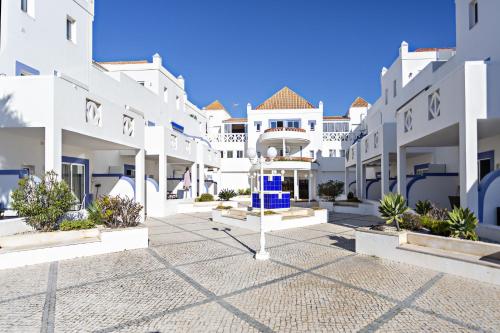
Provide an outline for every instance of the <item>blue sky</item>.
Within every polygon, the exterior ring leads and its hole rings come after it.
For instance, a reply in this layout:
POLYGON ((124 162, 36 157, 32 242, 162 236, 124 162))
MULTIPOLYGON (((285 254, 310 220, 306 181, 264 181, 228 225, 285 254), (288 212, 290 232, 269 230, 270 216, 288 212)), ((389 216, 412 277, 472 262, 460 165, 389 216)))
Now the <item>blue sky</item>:
POLYGON ((182 74, 186 80, 186 87, 189 99, 201 108, 216 99, 220 100, 234 117, 245 116, 248 101, 256 106, 286 84, 315 105, 321 100, 325 103, 325 115, 344 114, 355 97, 361 96, 373 103, 380 94, 379 77, 382 66, 389 66, 397 56, 402 39, 410 43, 410 50, 421 47, 444 47, 455 46, 454 0, 191 0, 97 0, 94 28, 94 58, 98 61, 150 59, 156 51, 162 55, 166 68, 176 75, 182 74))

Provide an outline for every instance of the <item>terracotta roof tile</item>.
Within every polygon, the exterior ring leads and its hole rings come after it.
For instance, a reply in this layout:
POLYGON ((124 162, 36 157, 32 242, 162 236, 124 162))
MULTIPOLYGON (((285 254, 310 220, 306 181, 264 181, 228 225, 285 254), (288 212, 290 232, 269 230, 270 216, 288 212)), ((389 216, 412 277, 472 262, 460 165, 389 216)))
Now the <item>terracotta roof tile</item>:
POLYGON ((247 122, 247 118, 231 118, 224 120, 223 123, 240 123, 247 122))
POLYGON ((348 120, 351 118, 344 116, 324 116, 323 119, 326 120, 348 120))
POLYGON ((357 97, 353 103, 352 102, 351 107, 368 107, 369 105, 369 103, 367 101, 360 97, 357 97))
POLYGON ((213 110, 211 111, 218 110, 226 110, 222 103, 217 100, 216 100, 204 108, 206 110, 213 110))
POLYGON ((415 52, 433 52, 443 50, 455 50, 455 48, 419 48, 414 51, 415 52))
POLYGON ((256 110, 286 109, 313 109, 315 108, 312 104, 302 97, 287 87, 284 87, 279 91, 272 96, 257 107, 256 110))
POLYGON ((98 62, 98 64, 105 65, 109 64, 110 65, 114 65, 131 64, 146 64, 149 62, 146 60, 136 60, 134 61, 118 61, 102 62, 98 62))

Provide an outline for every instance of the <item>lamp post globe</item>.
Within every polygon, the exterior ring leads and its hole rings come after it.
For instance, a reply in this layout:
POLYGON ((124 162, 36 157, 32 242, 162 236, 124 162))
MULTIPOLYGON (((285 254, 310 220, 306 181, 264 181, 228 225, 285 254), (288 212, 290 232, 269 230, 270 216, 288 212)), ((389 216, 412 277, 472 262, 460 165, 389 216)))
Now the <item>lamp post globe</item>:
POLYGON ((275 147, 269 147, 267 151, 267 157, 271 160, 273 160, 277 155, 277 151, 275 147))
POLYGON ((252 147, 251 147, 247 149, 247 156, 249 159, 253 159, 255 158, 257 154, 256 153, 256 149, 252 147))

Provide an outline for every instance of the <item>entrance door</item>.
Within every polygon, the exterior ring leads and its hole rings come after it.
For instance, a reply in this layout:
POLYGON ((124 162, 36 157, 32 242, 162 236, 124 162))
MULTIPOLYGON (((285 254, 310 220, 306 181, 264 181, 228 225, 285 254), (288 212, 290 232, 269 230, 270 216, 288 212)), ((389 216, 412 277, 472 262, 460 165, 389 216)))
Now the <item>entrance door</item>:
POLYGON ((85 190, 85 180, 86 182, 85 175, 86 175, 85 170, 85 165, 77 163, 62 163, 62 178, 69 186, 71 190, 78 200, 78 202, 82 202, 86 195, 85 190))
POLYGON ((305 200, 309 199, 309 180, 307 179, 300 179, 299 182, 299 199, 303 199, 305 200))
POLYGON ((487 152, 483 152, 478 154, 478 171, 479 175, 478 176, 480 181, 488 174, 493 171, 494 167, 494 151, 489 151, 487 152))
POLYGON ((284 179, 282 183, 282 191, 285 192, 290 192, 290 197, 293 198, 294 198, 294 184, 293 177, 284 177, 284 179))

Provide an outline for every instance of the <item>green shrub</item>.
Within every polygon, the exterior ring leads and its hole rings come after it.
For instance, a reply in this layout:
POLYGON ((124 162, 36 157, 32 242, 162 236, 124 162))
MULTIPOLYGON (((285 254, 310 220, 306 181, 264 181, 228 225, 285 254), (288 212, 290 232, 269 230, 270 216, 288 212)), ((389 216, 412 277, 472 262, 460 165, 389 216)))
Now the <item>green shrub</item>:
POLYGON ((406 201, 402 195, 398 194, 390 193, 383 198, 380 202, 379 211, 383 219, 385 219, 387 224, 395 224, 398 231, 400 230, 400 225, 399 225, 402 220, 402 215, 409 210, 406 205, 406 201))
POLYGON ((208 193, 203 193, 205 194, 201 194, 201 196, 195 199, 197 200, 194 201, 199 202, 207 202, 214 201, 214 199, 213 195, 208 193))
POLYGON ((234 207, 230 206, 219 205, 215 208, 218 210, 227 210, 232 208, 234 207))
POLYGON ((104 217, 103 212, 101 206, 100 208, 99 200, 96 200, 89 205, 87 206, 88 220, 92 221, 95 225, 100 225, 104 224, 104 217))
POLYGON ((108 196, 104 196, 96 200, 96 204, 100 209, 100 217, 104 225, 110 228, 131 227, 137 226, 140 222, 140 213, 143 207, 132 199, 126 198, 128 197, 123 198, 119 196, 114 197, 108 196))
POLYGON ((433 208, 432 203, 428 200, 419 200, 416 204, 416 206, 415 211, 420 215, 427 215, 429 211, 433 208))
POLYGON ((251 195, 251 189, 249 188, 245 189, 239 189, 238 191, 238 195, 251 195))
POLYGON ((448 210, 446 209, 442 209, 437 207, 433 207, 427 214, 429 216, 433 219, 443 221, 448 219, 448 210))
POLYGON ((91 229, 95 227, 95 223, 93 221, 86 219, 88 220, 65 220, 60 223, 59 228, 62 231, 78 230, 87 229, 91 229))
POLYGON ((407 212, 402 215, 402 218, 400 224, 401 229, 403 229, 413 231, 417 231, 421 229, 422 227, 421 216, 417 214, 407 212))
POLYGON ((347 196, 347 200, 350 200, 355 198, 355 196, 353 192, 351 192, 353 191, 349 192, 347 196))
POLYGON ((224 201, 228 201, 234 197, 237 196, 236 192, 233 190, 227 189, 223 189, 218 193, 219 200, 224 201))
POLYGON ((447 221, 434 219, 434 218, 428 215, 424 215, 426 216, 421 216, 421 220, 422 226, 429 230, 431 234, 448 237, 449 235, 450 237, 450 231, 449 224, 447 221))
POLYGON ((344 187, 344 183, 340 181, 338 181, 330 180, 330 181, 318 185, 318 195, 328 201, 335 201, 335 200, 339 195, 343 193, 344 187))
POLYGON ((19 186, 12 194, 12 208, 17 211, 20 216, 25 217, 28 224, 37 230, 46 231, 50 231, 56 229, 58 220, 69 210, 76 200, 67 184, 63 181, 58 180, 56 172, 50 171, 45 174, 39 183, 35 183, 33 176, 19 180, 19 186))
POLYGON ((477 225, 478 221, 475 215, 467 207, 466 209, 455 207, 452 211, 448 213, 449 217, 447 221, 449 225, 450 236, 455 238, 459 238, 473 240, 479 240, 475 230, 477 225))

